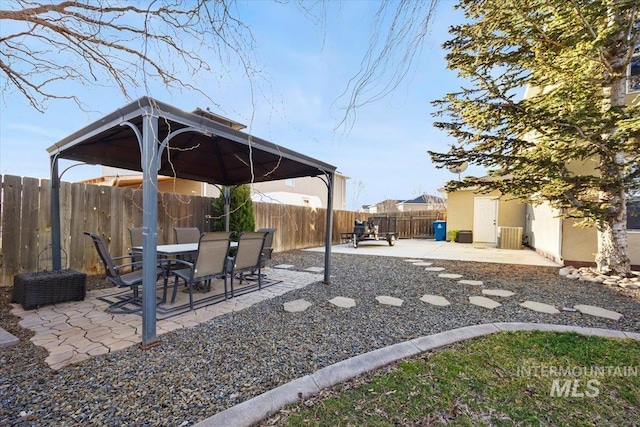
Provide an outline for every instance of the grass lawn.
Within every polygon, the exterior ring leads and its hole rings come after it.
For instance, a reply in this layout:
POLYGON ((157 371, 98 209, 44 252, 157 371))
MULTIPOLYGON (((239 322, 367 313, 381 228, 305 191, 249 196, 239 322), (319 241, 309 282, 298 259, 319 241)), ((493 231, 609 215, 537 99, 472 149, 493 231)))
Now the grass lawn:
POLYGON ((528 426, 640 426, 640 342, 582 336, 574 333, 510 332, 497 334, 461 343, 402 362, 348 383, 335 387, 296 405, 284 409, 262 425, 311 426, 363 426, 434 425, 475 426, 482 425, 505 426, 519 425, 528 426))

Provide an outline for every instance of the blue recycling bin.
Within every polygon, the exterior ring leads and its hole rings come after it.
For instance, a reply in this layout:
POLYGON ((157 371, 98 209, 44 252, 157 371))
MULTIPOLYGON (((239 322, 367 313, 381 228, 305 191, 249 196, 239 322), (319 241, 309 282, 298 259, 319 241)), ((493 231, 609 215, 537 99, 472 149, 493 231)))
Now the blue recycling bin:
POLYGON ((436 242, 437 241, 445 241, 446 239, 446 221, 437 220, 439 221, 433 221, 433 225, 435 237, 436 242))

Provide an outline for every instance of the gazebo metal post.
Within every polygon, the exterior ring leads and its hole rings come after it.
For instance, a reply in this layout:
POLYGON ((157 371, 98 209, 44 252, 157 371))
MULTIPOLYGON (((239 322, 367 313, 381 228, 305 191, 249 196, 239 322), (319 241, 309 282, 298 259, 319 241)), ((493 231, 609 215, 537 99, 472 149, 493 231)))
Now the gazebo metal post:
POLYGON ((142 320, 142 344, 143 348, 151 346, 157 341, 156 332, 156 284, 157 276, 156 272, 157 266, 157 206, 158 198, 157 191, 159 156, 157 137, 158 133, 158 117, 153 114, 153 110, 147 109, 143 119, 143 123, 141 147, 141 164, 143 175, 143 244, 144 250, 142 254, 143 271, 142 320))
POLYGON ((225 228, 225 232, 229 232, 230 224, 230 187, 228 186, 224 186, 223 188, 224 206, 225 228))
POLYGON ((52 253, 52 264, 53 270, 61 270, 61 235, 60 212, 60 179, 58 173, 58 154, 51 156, 51 181, 50 202, 52 253))
POLYGON ((335 172, 330 173, 326 173, 327 180, 326 183, 328 190, 326 222, 325 245, 325 255, 324 282, 326 284, 331 284, 331 280, 330 276, 331 270, 331 253, 332 241, 333 219, 333 189, 335 177, 335 172))

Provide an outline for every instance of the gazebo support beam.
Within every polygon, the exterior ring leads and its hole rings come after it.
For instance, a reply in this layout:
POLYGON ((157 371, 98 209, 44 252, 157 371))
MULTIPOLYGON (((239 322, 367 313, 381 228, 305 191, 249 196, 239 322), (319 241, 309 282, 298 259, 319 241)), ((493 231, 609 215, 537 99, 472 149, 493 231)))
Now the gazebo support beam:
POLYGON ((328 191, 326 221, 325 244, 325 255, 324 282, 326 284, 331 284, 331 253, 332 241, 333 219, 333 191, 335 176, 335 172, 326 173, 327 182, 326 183, 328 191))
POLYGON ((61 252, 62 248, 61 243, 60 205, 60 180, 58 168, 58 159, 57 155, 51 156, 51 182, 50 203, 52 251, 52 266, 53 270, 58 271, 62 269, 61 262, 61 252))

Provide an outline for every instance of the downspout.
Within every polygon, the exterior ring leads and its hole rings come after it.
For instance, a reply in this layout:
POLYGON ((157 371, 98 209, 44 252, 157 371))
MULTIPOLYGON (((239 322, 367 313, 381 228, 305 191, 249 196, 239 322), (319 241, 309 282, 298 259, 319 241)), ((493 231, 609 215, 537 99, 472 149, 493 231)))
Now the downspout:
POLYGON ((559 264, 564 266, 563 251, 563 226, 564 220, 561 218, 559 218, 558 225, 558 253, 557 257, 558 257, 557 261, 559 264))

